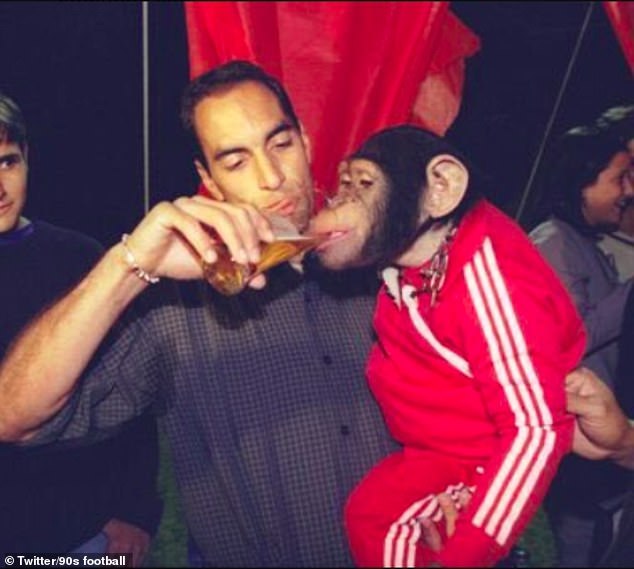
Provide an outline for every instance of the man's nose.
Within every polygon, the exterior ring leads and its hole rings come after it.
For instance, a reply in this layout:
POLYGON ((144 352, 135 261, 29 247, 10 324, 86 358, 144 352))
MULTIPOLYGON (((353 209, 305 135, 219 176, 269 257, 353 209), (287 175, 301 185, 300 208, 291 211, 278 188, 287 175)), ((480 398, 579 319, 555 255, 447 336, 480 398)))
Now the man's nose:
POLYGON ((266 156, 262 156, 257 160, 258 182, 261 188, 267 190, 278 190, 286 179, 276 159, 266 156))

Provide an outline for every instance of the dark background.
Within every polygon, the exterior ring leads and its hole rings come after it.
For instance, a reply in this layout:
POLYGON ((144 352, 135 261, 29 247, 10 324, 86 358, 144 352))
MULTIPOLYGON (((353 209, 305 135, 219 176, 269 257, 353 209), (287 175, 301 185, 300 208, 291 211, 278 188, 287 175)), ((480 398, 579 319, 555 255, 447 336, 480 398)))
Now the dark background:
MULTIPOLYGON (((0 89, 16 99, 26 115, 30 141, 30 190, 26 214, 89 233, 109 245, 134 226, 144 213, 142 116, 142 10, 140 2, 4 2, 0 3, 0 89)), ((449 134, 493 180, 491 199, 511 215, 516 213, 535 165, 553 109, 584 18, 591 5, 591 20, 555 120, 551 136, 614 105, 632 102, 632 77, 601 3, 550 2, 452 2, 452 10, 481 37, 482 50, 467 62, 467 76, 461 112, 449 134)), ((149 21, 150 133, 150 204, 196 191, 196 180, 178 118, 179 96, 188 79, 187 46, 182 2, 148 2, 149 21)), ((529 228, 539 192, 534 182, 521 222, 529 228)))
MULTIPOLYGON (((634 104, 631 73, 616 36, 601 2, 451 2, 452 10, 481 37, 481 51, 468 61, 463 101, 460 114, 449 134, 484 171, 494 179, 491 198, 509 214, 515 216, 536 164, 544 140, 546 153, 550 142, 565 130, 594 118, 613 105, 634 104), (581 30, 589 10, 590 17, 550 130, 548 126, 581 30)), ((528 229, 534 225, 542 197, 538 185, 540 169, 536 168, 536 176, 532 181, 520 221, 528 229)))

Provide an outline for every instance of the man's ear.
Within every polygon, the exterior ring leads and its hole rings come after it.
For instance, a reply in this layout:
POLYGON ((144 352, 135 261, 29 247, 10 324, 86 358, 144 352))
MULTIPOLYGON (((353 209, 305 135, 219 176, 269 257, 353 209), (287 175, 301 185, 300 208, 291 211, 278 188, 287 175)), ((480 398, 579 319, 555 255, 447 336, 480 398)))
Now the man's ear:
POLYGON ((215 199, 219 201, 225 201, 225 197, 216 184, 207 168, 197 159, 195 159, 194 162, 196 170, 199 176, 202 183, 211 196, 215 199))
POLYGON ((467 189, 469 181, 469 172, 463 163, 454 156, 447 154, 441 154, 431 159, 427 165, 426 170, 427 187, 423 199, 423 210, 434 218, 439 218, 449 214, 455 210, 461 202, 467 189))
POLYGON ((305 130, 302 123, 300 121, 300 136, 305 147, 305 151, 309 165, 312 163, 312 143, 305 130))

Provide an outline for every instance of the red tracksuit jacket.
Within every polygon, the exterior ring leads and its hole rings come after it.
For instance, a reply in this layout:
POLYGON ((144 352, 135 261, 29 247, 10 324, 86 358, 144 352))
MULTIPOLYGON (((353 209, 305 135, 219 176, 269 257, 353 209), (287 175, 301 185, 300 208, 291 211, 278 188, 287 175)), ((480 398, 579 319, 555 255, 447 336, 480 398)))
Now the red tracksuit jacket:
POLYGON ((420 267, 401 270, 387 269, 374 317, 378 340, 371 353, 368 365, 369 383, 382 408, 391 433, 407 447, 481 465, 475 493, 438 559, 445 566, 476 566, 494 563, 506 554, 535 513, 563 455, 571 449, 574 418, 565 411, 564 376, 578 364, 584 352, 586 338, 583 323, 560 280, 520 228, 514 221, 483 200, 462 219, 449 250, 446 279, 432 307, 429 294, 410 294, 421 287, 420 267))

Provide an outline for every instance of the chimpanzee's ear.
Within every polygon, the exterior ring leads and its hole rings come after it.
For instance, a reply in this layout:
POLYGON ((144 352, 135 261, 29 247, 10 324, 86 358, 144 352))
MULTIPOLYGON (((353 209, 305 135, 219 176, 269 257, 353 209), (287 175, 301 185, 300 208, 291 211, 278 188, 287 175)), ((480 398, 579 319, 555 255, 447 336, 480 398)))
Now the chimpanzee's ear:
POLYGON ((426 175, 427 185, 423 199, 423 210, 434 218, 439 218, 449 214, 456 209, 463 199, 469 183, 469 173, 466 167, 459 159, 449 154, 442 154, 436 156, 429 161, 426 168, 426 175))

